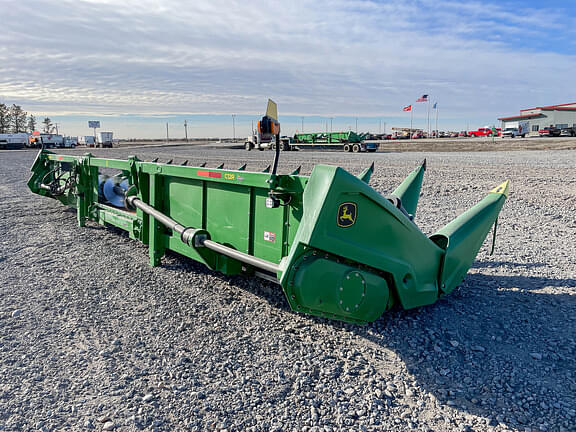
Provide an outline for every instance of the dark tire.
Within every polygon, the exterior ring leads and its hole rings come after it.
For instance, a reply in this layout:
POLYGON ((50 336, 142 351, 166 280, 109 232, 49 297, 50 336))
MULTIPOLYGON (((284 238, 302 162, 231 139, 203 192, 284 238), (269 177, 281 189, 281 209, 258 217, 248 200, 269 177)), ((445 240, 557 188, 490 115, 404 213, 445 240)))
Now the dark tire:
POLYGON ((246 142, 245 144, 245 148, 247 151, 251 151, 253 148, 253 144, 249 142, 246 142))
POLYGON ((361 149, 359 144, 354 144, 352 147, 352 152, 356 153, 360 152, 361 149))
POLYGON ((351 150, 351 148, 349 144, 345 144, 343 147, 343 151, 346 152, 350 152, 351 150))

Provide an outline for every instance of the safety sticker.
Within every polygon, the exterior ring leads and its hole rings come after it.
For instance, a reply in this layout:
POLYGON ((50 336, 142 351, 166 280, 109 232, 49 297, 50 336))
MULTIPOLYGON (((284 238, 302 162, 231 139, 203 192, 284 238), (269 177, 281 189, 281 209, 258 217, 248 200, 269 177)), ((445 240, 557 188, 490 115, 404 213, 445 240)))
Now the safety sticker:
POLYGON ((265 231, 264 234, 264 240, 270 242, 274 243, 275 242, 276 234, 272 232, 269 232, 265 231))

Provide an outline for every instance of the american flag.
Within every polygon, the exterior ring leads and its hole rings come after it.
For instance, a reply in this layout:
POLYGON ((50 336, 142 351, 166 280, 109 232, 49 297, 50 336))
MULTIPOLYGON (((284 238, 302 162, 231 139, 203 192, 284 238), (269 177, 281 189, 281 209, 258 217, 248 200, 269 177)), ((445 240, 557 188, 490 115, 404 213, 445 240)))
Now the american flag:
POLYGON ((412 109, 412 105, 410 105, 405 107, 404 106, 403 111, 411 111, 412 109))
POLYGON ((415 101, 418 102, 424 102, 428 101, 428 95, 426 94, 424 95, 423 95, 415 101))

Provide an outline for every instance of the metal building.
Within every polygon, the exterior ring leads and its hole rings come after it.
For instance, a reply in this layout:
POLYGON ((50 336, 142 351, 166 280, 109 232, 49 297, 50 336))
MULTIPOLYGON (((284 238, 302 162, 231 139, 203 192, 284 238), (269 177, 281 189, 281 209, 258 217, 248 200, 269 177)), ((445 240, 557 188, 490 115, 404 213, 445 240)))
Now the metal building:
POLYGON ((530 136, 538 136, 538 130, 547 126, 556 126, 557 128, 576 127, 576 103, 563 104, 538 107, 520 110, 520 115, 516 116, 498 118, 502 123, 503 130, 507 127, 517 127, 519 121, 529 121, 530 136))

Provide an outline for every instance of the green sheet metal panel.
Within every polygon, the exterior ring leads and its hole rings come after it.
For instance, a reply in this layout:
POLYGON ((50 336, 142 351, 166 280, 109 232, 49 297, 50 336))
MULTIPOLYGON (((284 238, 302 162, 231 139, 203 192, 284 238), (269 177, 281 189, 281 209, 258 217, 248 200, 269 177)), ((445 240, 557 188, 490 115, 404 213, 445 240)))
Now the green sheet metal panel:
POLYGON ((165 198, 165 206, 168 216, 178 221, 183 225, 196 228, 202 228, 203 220, 203 181, 189 178, 167 176, 164 178, 165 198))
POLYGON ((253 211, 254 215, 253 250, 253 255, 260 258, 276 263, 279 263, 288 247, 288 234, 289 230, 288 221, 288 207, 282 206, 275 208, 266 208, 267 191, 262 189, 256 189, 253 191, 254 197, 254 206, 253 211))
POLYGON ((245 253, 249 253, 250 212, 249 187, 233 184, 206 182, 206 211, 205 228, 211 235, 211 239, 217 242, 234 248, 245 253))

